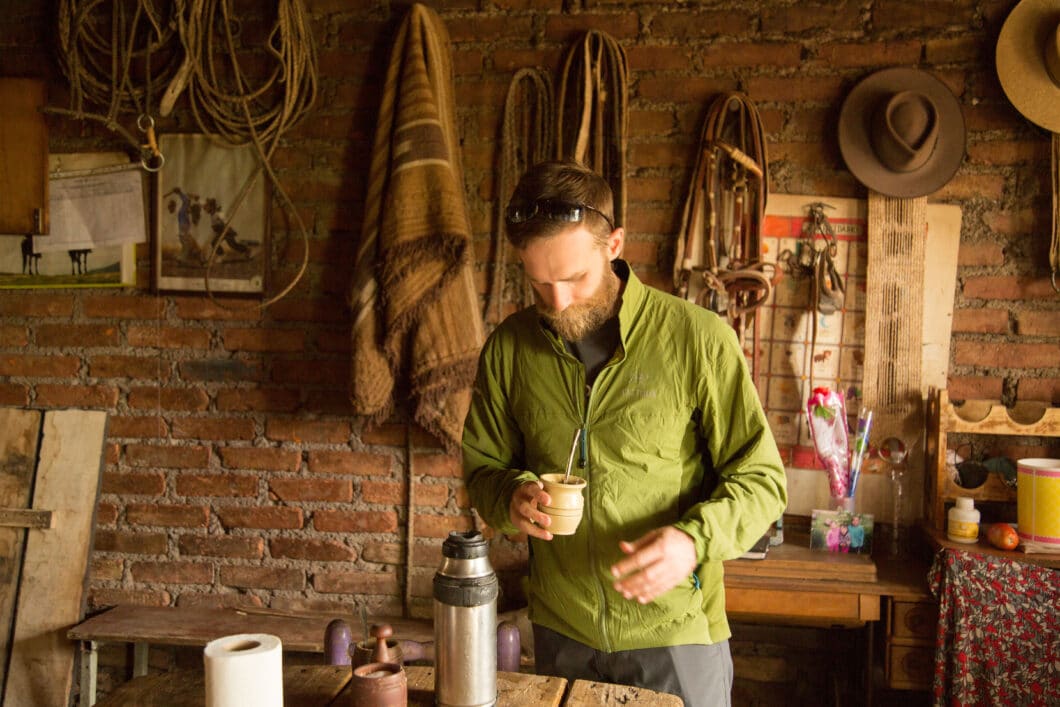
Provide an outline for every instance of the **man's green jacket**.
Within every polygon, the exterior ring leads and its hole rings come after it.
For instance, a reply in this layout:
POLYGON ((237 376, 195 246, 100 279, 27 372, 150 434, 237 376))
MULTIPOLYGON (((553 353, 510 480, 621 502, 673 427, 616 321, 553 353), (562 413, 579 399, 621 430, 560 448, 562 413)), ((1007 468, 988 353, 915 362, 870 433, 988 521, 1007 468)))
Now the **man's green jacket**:
POLYGON ((717 642, 729 638, 721 562, 738 557, 766 532, 787 505, 784 468, 733 330, 714 313, 643 284, 623 261, 615 261, 615 271, 626 281, 619 315, 621 345, 588 389, 583 365, 541 321, 532 306, 507 318, 490 336, 483 349, 463 439, 464 478, 473 504, 488 525, 507 535, 518 532, 509 519, 509 502, 516 487, 545 473, 564 471, 575 430, 585 430, 572 473, 587 480, 584 515, 576 534, 545 541, 530 538, 529 616, 532 621, 602 651, 717 642), (618 544, 671 524, 693 538, 699 565, 688 579, 647 605, 624 599, 614 588, 610 567, 623 556, 618 544))

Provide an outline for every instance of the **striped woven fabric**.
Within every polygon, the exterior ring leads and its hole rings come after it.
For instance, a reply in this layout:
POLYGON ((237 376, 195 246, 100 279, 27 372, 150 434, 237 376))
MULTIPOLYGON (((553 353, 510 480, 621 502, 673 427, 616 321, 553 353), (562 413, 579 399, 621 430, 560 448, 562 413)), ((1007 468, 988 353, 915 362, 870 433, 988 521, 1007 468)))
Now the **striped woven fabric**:
POLYGON ((356 413, 379 423, 393 411, 399 376, 406 373, 416 421, 441 440, 450 452, 458 449, 483 335, 480 307, 473 280, 471 240, 456 127, 448 33, 434 11, 416 3, 402 22, 391 53, 372 152, 362 236, 355 262, 349 302, 353 313, 350 395, 356 413))

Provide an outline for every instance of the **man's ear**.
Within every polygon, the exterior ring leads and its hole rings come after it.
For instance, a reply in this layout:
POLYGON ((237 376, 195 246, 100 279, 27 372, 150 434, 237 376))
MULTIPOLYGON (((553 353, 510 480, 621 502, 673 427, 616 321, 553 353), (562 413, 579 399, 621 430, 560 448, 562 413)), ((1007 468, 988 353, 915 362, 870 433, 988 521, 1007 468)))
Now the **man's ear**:
POLYGON ((609 261, 613 261, 621 255, 624 245, 624 228, 618 227, 612 231, 608 239, 607 246, 607 253, 609 261))

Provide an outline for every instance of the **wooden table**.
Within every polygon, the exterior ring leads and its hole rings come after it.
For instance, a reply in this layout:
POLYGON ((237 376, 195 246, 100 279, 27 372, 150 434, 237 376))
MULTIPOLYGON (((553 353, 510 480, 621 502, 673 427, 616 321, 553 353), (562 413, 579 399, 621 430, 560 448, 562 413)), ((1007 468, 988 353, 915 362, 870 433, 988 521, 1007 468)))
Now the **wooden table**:
MULTIPOLYGON (((632 707, 681 707, 682 701, 674 696, 639 688, 578 680, 568 689, 566 679, 520 673, 500 672, 498 676, 498 707, 605 707, 611 705, 624 705, 632 707)), ((174 671, 156 675, 137 678, 123 685, 98 703, 98 707, 203 707, 205 703, 205 674, 201 671, 174 671)), ((322 707, 345 705, 348 700, 350 668, 343 666, 286 666, 284 670, 284 707, 322 707)), ((405 666, 408 683, 408 706, 413 707, 434 707, 434 671, 432 667, 405 666)))

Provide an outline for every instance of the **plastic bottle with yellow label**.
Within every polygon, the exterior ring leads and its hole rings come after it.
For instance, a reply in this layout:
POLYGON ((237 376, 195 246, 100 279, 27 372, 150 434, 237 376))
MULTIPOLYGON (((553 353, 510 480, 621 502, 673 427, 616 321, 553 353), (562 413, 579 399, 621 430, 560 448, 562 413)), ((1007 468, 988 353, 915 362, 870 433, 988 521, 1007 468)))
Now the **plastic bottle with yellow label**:
POLYGON ((959 496, 956 500, 956 505, 948 511, 947 534, 948 539, 954 542, 973 544, 978 541, 980 513, 974 506, 973 499, 959 496))

